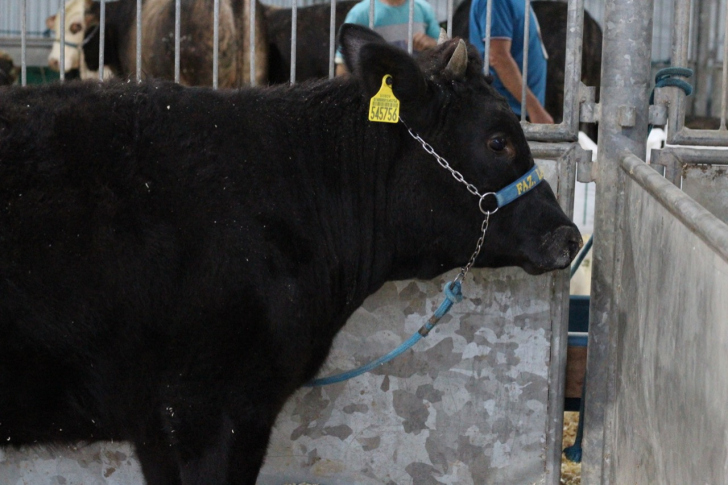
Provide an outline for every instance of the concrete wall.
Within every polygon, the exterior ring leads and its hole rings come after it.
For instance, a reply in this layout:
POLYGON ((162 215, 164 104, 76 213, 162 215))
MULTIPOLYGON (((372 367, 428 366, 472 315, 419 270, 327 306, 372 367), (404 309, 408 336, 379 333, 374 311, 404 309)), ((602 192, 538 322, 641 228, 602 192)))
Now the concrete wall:
POLYGON ((728 483, 728 373, 728 297, 728 226, 718 220, 644 164, 634 162, 626 169, 633 178, 626 177, 619 287, 615 288, 619 310, 614 316, 619 331, 617 354, 617 388, 612 433, 611 483, 710 484, 728 483))

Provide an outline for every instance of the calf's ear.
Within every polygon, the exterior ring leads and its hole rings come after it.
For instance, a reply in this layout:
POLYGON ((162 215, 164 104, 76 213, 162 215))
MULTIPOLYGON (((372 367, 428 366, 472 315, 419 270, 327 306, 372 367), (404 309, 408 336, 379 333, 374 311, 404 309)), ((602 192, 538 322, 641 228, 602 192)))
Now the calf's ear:
POLYGON ((357 73, 360 51, 363 46, 369 44, 386 44, 386 42, 382 37, 372 30, 356 24, 343 24, 340 29, 338 35, 337 43, 340 47, 347 68, 350 73, 357 73))
POLYGON ((361 80, 367 96, 374 96, 379 90, 385 75, 392 75, 392 89, 394 94, 400 101, 404 110, 413 103, 422 102, 425 98, 428 88, 426 79, 416 62, 408 53, 399 48, 389 44, 381 37, 374 32, 361 26, 350 24, 344 24, 341 28, 339 34, 339 42, 348 70, 361 80))

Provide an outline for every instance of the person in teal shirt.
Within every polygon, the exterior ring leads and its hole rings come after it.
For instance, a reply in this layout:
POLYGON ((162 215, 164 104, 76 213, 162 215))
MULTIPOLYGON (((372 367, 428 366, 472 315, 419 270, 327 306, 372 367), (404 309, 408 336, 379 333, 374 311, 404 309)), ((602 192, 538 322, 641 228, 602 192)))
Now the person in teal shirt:
MULTIPOLYGON (((507 100, 513 111, 520 116, 523 78, 522 74, 523 66, 524 28, 526 16, 525 2, 521 0, 492 0, 490 53, 489 57, 490 71, 494 78, 494 86, 507 100)), ((529 48, 526 102, 527 119, 535 123, 553 123, 553 118, 543 107, 545 98, 547 66, 548 57, 542 42, 538 21, 530 8, 529 33, 529 48)), ((486 14, 487 0, 473 0, 470 13, 470 41, 483 56, 486 27, 486 14)))
MULTIPOLYGON (((374 0, 375 5, 374 14, 374 30, 388 42, 407 51, 408 45, 409 1, 414 1, 413 51, 418 52, 436 45, 440 29, 433 10, 429 3, 424 0, 374 0)), ((352 23, 369 27, 370 0, 362 0, 353 7, 346 16, 344 23, 352 23)), ((335 59, 337 76, 346 72, 341 53, 337 51, 335 59)))

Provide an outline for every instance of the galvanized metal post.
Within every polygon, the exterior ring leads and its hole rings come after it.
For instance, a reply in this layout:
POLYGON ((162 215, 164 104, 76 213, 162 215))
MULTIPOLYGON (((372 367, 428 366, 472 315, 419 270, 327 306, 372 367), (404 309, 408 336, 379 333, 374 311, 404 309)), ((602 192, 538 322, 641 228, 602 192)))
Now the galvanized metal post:
POLYGON ((335 61, 336 39, 336 0, 331 0, 330 9, 330 19, 329 42, 329 79, 335 78, 335 61))
POLYGON ((256 19, 256 0, 248 0, 249 12, 249 56, 250 78, 250 86, 256 86, 256 28, 257 24, 256 19))
POLYGON ((175 23, 174 46, 175 57, 174 64, 174 83, 180 83, 180 71, 181 53, 180 49, 181 43, 181 0, 175 0, 175 23))
MULTIPOLYGON (((27 40, 27 0, 23 0, 21 6, 21 85, 26 87, 27 81, 27 46, 26 48, 27 40)), ((61 50, 63 50, 65 46, 61 45, 61 50)), ((60 29, 65 29, 65 26, 61 26, 60 29)))
POLYGON ((66 12, 65 3, 63 0, 59 0, 59 14, 60 16, 58 24, 59 26, 60 41, 59 46, 60 63, 59 68, 60 82, 65 82, 65 41, 65 24, 66 26, 65 15, 66 12))
POLYGON ((601 80, 601 116, 599 128, 599 143, 596 172, 597 182, 591 304, 588 351, 584 449, 584 460, 582 466, 582 484, 609 484, 613 475, 611 458, 614 416, 612 412, 616 394, 616 349, 619 338, 618 329, 617 301, 620 297, 617 274, 621 252, 620 224, 618 219, 623 201, 619 161, 629 152, 641 158, 645 158, 648 121, 648 102, 651 83, 651 57, 653 0, 609 0, 605 8, 602 75, 601 80))
POLYGON ((213 61, 212 84, 213 89, 218 89, 219 71, 219 36, 220 14, 220 4, 219 0, 214 0, 213 5, 213 61))
POLYGON ((290 84, 295 84, 296 79, 297 47, 297 16, 298 0, 292 0, 291 9, 292 14, 291 33, 291 50, 290 73, 290 84))
POLYGON ((691 113, 695 115, 708 116, 712 107, 711 103, 713 91, 713 74, 715 67, 717 50, 713 48, 717 42, 711 39, 711 34, 715 35, 719 18, 717 2, 698 2, 693 7, 699 27, 693 30, 693 45, 697 45, 697 63, 695 67, 695 93, 692 100, 692 108, 691 113), (712 29, 716 25, 715 31, 712 29))
POLYGON ((98 80, 103 81, 104 66, 105 60, 104 61, 105 49, 105 40, 106 18, 106 0, 100 0, 99 32, 99 61, 98 80))
POLYGON ((135 56, 136 66, 136 74, 135 76, 137 83, 141 83, 142 67, 142 0, 137 0, 136 11, 136 52, 135 56))
POLYGON ((408 24, 407 49, 409 54, 412 55, 413 53, 413 41, 414 19, 414 8, 415 0, 409 0, 409 11, 408 24))

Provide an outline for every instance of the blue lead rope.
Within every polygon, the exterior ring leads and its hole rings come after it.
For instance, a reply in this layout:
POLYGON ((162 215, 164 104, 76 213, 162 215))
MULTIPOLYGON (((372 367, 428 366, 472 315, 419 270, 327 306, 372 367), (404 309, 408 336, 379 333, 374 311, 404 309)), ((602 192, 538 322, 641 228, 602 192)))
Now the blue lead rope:
POLYGON ((463 297, 461 290, 461 285, 460 281, 454 281, 446 284, 444 288, 445 298, 431 318, 415 333, 406 341, 389 353, 365 365, 347 372, 313 380, 305 384, 304 387, 316 387, 341 382, 363 374, 393 359, 411 347, 423 337, 426 337, 443 316, 452 308, 453 304, 461 301, 463 297))

